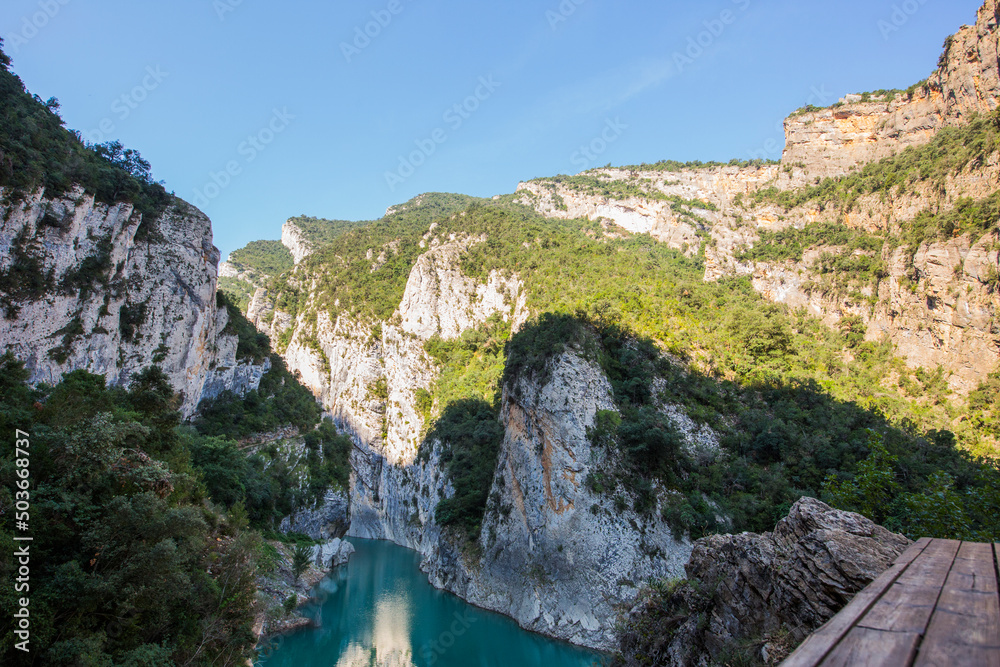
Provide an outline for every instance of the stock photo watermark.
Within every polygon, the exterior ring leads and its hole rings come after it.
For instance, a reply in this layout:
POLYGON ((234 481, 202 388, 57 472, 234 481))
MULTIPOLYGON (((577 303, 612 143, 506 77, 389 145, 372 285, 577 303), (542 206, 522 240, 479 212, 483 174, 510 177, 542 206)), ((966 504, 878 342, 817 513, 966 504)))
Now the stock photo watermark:
POLYGON ((241 159, 230 159, 220 171, 209 172, 209 181, 201 188, 196 188, 193 203, 199 207, 207 206, 210 202, 220 196, 223 191, 230 186, 235 178, 242 174, 245 167, 255 161, 280 134, 284 132, 295 118, 286 108, 274 109, 270 120, 257 132, 247 136, 236 148, 236 153, 241 159))
POLYGON ((390 0, 384 8, 370 12, 371 20, 355 27, 353 38, 350 42, 342 41, 339 46, 347 63, 351 63, 352 59, 360 54, 371 45, 372 41, 378 38, 382 33, 405 8, 403 0, 390 0))
POLYGON ((454 619, 448 629, 442 632, 437 639, 424 643, 421 649, 421 655, 428 665, 433 665, 453 647, 457 639, 463 636, 477 620, 469 609, 463 613, 455 612, 453 616, 454 619))
POLYGON ((566 22, 577 11, 578 7, 585 3, 588 0, 562 0, 556 10, 551 10, 546 11, 546 18, 552 30, 556 31, 561 24, 566 22))
POLYGON ((887 42, 892 34, 902 29, 919 11, 930 0, 905 0, 901 3, 892 5, 892 11, 888 19, 881 19, 877 22, 877 26, 884 40, 887 42))
POLYGON ((13 552, 16 575, 13 580, 16 600, 16 610, 13 615, 14 623, 14 634, 19 641, 15 642, 15 649, 29 653, 30 632, 30 547, 29 543, 33 538, 29 535, 30 507, 30 434, 17 428, 14 434, 15 476, 15 534, 13 538, 16 547, 13 552))
POLYGON ((692 66, 725 32, 729 26, 733 25, 739 18, 739 12, 744 12, 751 6, 751 0, 732 0, 738 11, 727 9, 720 12, 717 17, 702 22, 705 29, 687 38, 687 47, 682 51, 675 51, 672 56, 673 62, 679 72, 683 72, 685 68, 692 66))
POLYGON ((83 138, 89 142, 95 144, 103 143, 117 128, 116 122, 122 122, 128 119, 131 115, 162 83, 170 75, 158 65, 146 67, 143 77, 139 83, 129 91, 114 99, 110 106, 110 111, 113 116, 108 116, 99 121, 96 128, 86 131, 82 133, 83 138))
POLYGON ((572 164, 582 170, 588 169, 607 151, 609 147, 620 139, 629 126, 621 122, 620 118, 605 120, 605 125, 602 131, 589 142, 578 149, 571 157, 572 164))
POLYGON ((399 163, 395 171, 386 171, 384 175, 386 183, 392 192, 414 174, 437 150, 439 146, 447 142, 449 138, 449 131, 454 132, 459 130, 465 123, 495 92, 502 84, 496 81, 492 75, 480 77, 474 92, 463 100, 446 109, 441 118, 447 124, 448 128, 439 127, 430 132, 428 136, 414 141, 415 147, 409 154, 398 156, 399 163))
POLYGON ((21 47, 26 45, 57 16, 63 7, 69 4, 72 0, 40 0, 37 4, 38 10, 30 15, 25 15, 22 19, 20 28, 15 32, 7 36, 5 40, 5 46, 13 50, 14 54, 18 53, 21 47))
MULTIPOLYGON (((747 152, 749 160, 766 160, 780 157, 783 152, 785 135, 784 120, 779 120, 775 126, 776 137, 769 138, 758 148, 747 152)), ((806 102, 806 107, 826 107, 835 99, 832 92, 828 90, 824 83, 819 86, 812 86, 806 102)))
POLYGON ((236 11, 237 8, 242 5, 244 0, 213 0, 213 7, 220 21, 225 21, 227 15, 236 11))

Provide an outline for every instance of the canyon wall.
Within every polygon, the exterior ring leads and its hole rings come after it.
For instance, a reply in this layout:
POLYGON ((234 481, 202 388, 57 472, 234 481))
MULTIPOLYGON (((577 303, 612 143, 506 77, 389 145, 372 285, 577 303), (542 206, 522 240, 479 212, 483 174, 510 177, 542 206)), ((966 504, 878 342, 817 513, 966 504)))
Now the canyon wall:
MULTIPOLYGON (((546 378, 530 377, 504 388, 500 419, 504 433, 481 534, 474 542, 436 522, 437 503, 455 494, 442 461, 442 442, 424 440, 425 424, 415 396, 419 389, 432 389, 438 372, 423 346, 430 337, 454 338, 497 314, 518 330, 528 316, 523 288, 516 276, 489 275, 481 283, 461 273, 460 254, 477 239, 456 239, 440 243, 434 239, 414 264, 396 314, 376 326, 341 315, 334 321, 321 311, 313 325, 306 316, 297 317, 285 358, 339 424, 356 438, 352 462, 349 536, 389 540, 421 552, 430 581, 479 606, 507 614, 526 628, 589 647, 613 647, 616 610, 634 600, 642 583, 651 578, 681 575, 692 546, 687 539, 676 539, 660 514, 633 511, 634 500, 624 491, 617 498, 593 491, 585 482, 589 473, 608 462, 606 451, 592 446, 588 434, 599 410, 615 410, 610 383, 599 366, 572 349, 551 362, 546 378)), ((264 327, 280 318, 260 291, 250 314, 264 327)), ((706 439, 680 412, 663 409, 684 428, 693 447, 706 439)), ((660 505, 668 491, 654 488, 660 505)))
POLYGON ((996 0, 987 0, 978 12, 976 22, 962 28, 947 40, 938 68, 925 82, 916 86, 910 94, 861 100, 859 95, 848 96, 843 103, 831 108, 791 116, 785 121, 786 145, 782 161, 786 164, 802 164, 811 175, 832 176, 847 172, 852 167, 893 155, 909 146, 925 144, 943 127, 963 123, 975 114, 992 112, 1000 102, 1000 35, 998 28, 1000 17, 996 0))
POLYGON ((1000 182, 1000 152, 947 176, 943 184, 921 180, 890 191, 861 195, 847 211, 817 199, 789 209, 755 193, 796 191, 821 182, 822 178, 845 176, 866 164, 930 142, 943 127, 962 127, 977 115, 992 113, 1000 102, 997 0, 986 0, 972 25, 964 26, 948 40, 937 71, 910 91, 867 95, 850 95, 834 107, 793 114, 785 122, 787 145, 780 164, 657 169, 655 165, 627 168, 602 168, 584 172, 582 185, 560 177, 519 184, 520 201, 547 217, 599 219, 610 232, 646 234, 690 255, 704 249, 705 280, 746 275, 765 297, 808 312, 834 327, 846 316, 862 317, 868 340, 889 339, 912 367, 943 368, 952 389, 967 394, 981 383, 1000 361, 1000 293, 995 280, 1000 267, 998 230, 923 241, 915 251, 888 242, 880 255, 886 274, 870 284, 832 276, 823 261, 847 251, 841 247, 817 244, 797 259, 777 262, 751 260, 749 251, 761 242, 761 233, 804 228, 815 223, 837 224, 884 237, 902 237, 922 212, 946 212, 968 200, 982 201, 995 193, 1000 182), (645 189, 646 195, 620 197, 598 193, 626 189, 645 189))
POLYGON ((110 384, 127 385, 132 375, 155 363, 163 369, 182 398, 181 411, 186 416, 192 415, 201 399, 227 388, 245 392, 258 385, 265 368, 236 360, 237 337, 226 333, 227 312, 216 304, 218 250, 213 246, 210 221, 200 212, 178 199, 157 220, 143 220, 128 203, 96 204, 93 197, 78 190, 61 197, 47 198, 40 192, 0 206, 0 274, 4 275, 3 311, 0 315, 0 342, 18 358, 24 361, 33 381, 54 384, 67 372, 81 368, 105 376, 110 384))

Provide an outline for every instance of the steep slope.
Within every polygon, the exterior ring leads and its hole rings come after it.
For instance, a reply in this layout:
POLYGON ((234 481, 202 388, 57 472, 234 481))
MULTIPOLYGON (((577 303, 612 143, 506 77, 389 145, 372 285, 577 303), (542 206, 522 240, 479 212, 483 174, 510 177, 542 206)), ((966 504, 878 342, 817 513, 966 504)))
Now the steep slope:
POLYGON ((157 220, 145 222, 127 202, 113 205, 95 203, 94 197, 78 189, 66 197, 50 199, 38 193, 14 204, 0 205, 0 272, 9 277, 24 277, 28 270, 45 281, 28 292, 17 288, 4 292, 5 312, 0 321, 0 340, 25 362, 33 380, 55 384, 64 373, 81 368, 105 375, 113 384, 125 384, 134 373, 155 362, 160 365, 182 397, 182 413, 191 415, 209 386, 233 386, 236 375, 246 375, 245 384, 254 387, 262 370, 241 369, 236 357, 236 336, 226 335, 227 314, 215 302, 217 251, 212 245, 209 219, 177 199, 157 220))
POLYGON ((1000 14, 996 0, 986 0, 979 10, 974 24, 963 27, 946 41, 937 70, 926 80, 905 91, 888 91, 875 95, 851 96, 832 108, 796 114, 785 121, 787 141, 782 163, 802 165, 811 176, 833 176, 845 173, 852 167, 894 155, 907 147, 925 144, 943 127, 965 123, 974 115, 991 113, 1000 104, 1000 14))
POLYGON ((770 299, 809 312, 834 327, 859 320, 866 340, 890 340, 913 368, 943 369, 951 389, 965 394, 975 389, 995 369, 1000 353, 997 276, 1000 265, 995 197, 1000 179, 996 109, 1000 100, 997 3, 987 0, 978 13, 976 22, 949 38, 935 74, 909 90, 850 96, 830 109, 803 109, 786 119, 787 146, 780 165, 737 164, 693 167, 669 162, 616 169, 596 169, 577 176, 545 179, 519 185, 520 200, 548 217, 606 219, 629 232, 645 234, 688 253, 704 252, 708 281, 732 275, 751 276, 755 288, 770 299))
POLYGON ((83 369, 104 375, 111 384, 126 385, 140 370, 158 363, 180 395, 180 410, 185 417, 192 416, 201 400, 229 389, 241 394, 257 387, 267 365, 238 354, 238 338, 228 324, 228 314, 216 300, 218 251, 212 244, 211 222, 199 211, 167 193, 150 175, 150 165, 135 152, 115 143, 89 146, 63 126, 55 99, 44 102, 28 93, 19 78, 8 70, 10 60, 0 51, 0 293, 0 342, 26 364, 32 381, 55 385, 66 372, 83 369))
MULTIPOLYGON (((746 281, 704 282, 704 263, 646 238, 583 220, 548 220, 525 211, 512 196, 492 203, 477 202, 457 213, 356 230, 276 282, 273 300, 287 310, 262 309, 257 315, 262 324, 284 322, 285 358, 356 442, 351 461, 350 535, 393 540, 421 552, 430 580, 480 605, 506 613, 530 629, 591 646, 608 647, 615 641, 612 610, 635 599, 642 581, 679 575, 693 538, 728 528, 767 530, 796 498, 823 493, 832 469, 849 478, 869 452, 867 428, 887 434, 907 486, 897 497, 920 503, 932 471, 949 470, 958 494, 976 494, 976 465, 954 450, 950 424, 948 394, 919 403, 880 392, 886 376, 920 380, 884 347, 858 340, 764 301, 746 281), (857 400, 882 411, 862 410, 857 400)), ((988 503, 966 506, 968 525, 988 523, 988 503)), ((886 516, 923 530, 900 504, 886 516)), ((958 433, 964 445, 977 444, 984 434, 972 428, 958 433)))
MULTIPOLYGON (((490 201, 430 194, 389 210, 382 220, 346 231, 255 292, 247 311, 342 428, 353 434, 349 534, 391 540, 420 551, 430 581, 537 631, 591 646, 609 647, 615 642, 614 610, 629 607, 646 581, 678 576, 696 538, 724 531, 769 531, 799 498, 824 496, 904 533, 996 539, 995 511, 1000 511, 1000 474, 967 452, 996 455, 998 439, 986 382, 967 404, 963 396, 985 380, 996 363, 994 210, 998 161, 995 118, 973 114, 996 106, 989 84, 969 98, 969 76, 988 83, 996 3, 987 3, 975 29, 962 29, 959 42, 977 45, 978 61, 963 68, 950 49, 928 91, 943 90, 940 122, 925 134, 897 128, 872 140, 883 152, 832 148, 836 177, 824 179, 826 163, 687 165, 665 162, 532 181, 490 201), (866 503, 862 491, 870 490, 885 502, 866 503)), ((808 144, 821 156, 825 133, 808 144)), ((789 144, 802 156, 806 141, 789 144)))

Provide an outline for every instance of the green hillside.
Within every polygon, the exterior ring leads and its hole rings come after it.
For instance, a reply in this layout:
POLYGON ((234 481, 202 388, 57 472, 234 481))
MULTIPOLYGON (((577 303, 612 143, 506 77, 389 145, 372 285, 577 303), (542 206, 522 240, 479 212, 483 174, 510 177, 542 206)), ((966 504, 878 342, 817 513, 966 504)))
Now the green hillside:
POLYGON ((705 283, 703 259, 686 257, 646 236, 610 237, 594 221, 545 219, 507 198, 496 201, 453 202, 459 212, 429 211, 420 217, 390 218, 346 234, 296 270, 319 281, 313 297, 279 285, 279 307, 313 318, 319 310, 377 321, 388 318, 398 304, 422 240, 446 242, 451 235, 486 238, 464 253, 464 273, 483 279, 492 271, 519 276, 527 288, 529 309, 542 316, 504 345, 510 334, 493 322, 455 342, 428 342, 428 351, 443 369, 434 391, 421 400, 432 432, 445 441, 451 461, 465 461, 451 473, 461 479, 457 498, 442 506, 442 519, 475 534, 486 503, 492 452, 500 442, 466 438, 477 419, 486 427, 497 419, 500 378, 542 371, 546 359, 572 342, 598 360, 615 383, 621 423, 609 423, 601 441, 625 454, 626 466, 587 481, 612 494, 623 485, 634 491, 656 481, 681 492, 674 505, 643 509, 661 512, 680 530, 696 536, 717 530, 769 530, 799 496, 823 497, 846 509, 867 510, 863 496, 870 491, 863 464, 884 442, 892 470, 884 490, 895 501, 876 506, 874 519, 908 534, 1000 538, 992 515, 1000 509, 1000 475, 995 464, 975 457, 995 453, 997 436, 990 403, 965 401, 951 393, 940 372, 909 369, 890 344, 864 341, 863 325, 848 318, 838 331, 805 314, 765 300, 744 278, 705 283), (682 405, 690 417, 721 432, 726 455, 707 466, 678 450, 678 433, 651 407, 658 398, 682 405), (932 507, 940 496, 955 502, 959 514, 946 518, 914 509, 932 507), (386 262, 375 269, 368 250, 392 247, 386 262), (652 377, 665 377, 667 387, 662 397, 649 394, 652 377), (732 517, 732 526, 716 523, 714 505, 732 517), (678 361, 663 362, 664 352, 678 361))

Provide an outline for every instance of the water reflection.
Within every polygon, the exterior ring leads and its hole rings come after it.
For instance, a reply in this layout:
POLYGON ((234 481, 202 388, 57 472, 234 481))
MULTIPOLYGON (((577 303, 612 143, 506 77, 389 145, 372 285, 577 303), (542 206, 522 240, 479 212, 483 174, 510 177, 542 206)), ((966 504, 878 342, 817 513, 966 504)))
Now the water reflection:
POLYGON ((357 550, 350 564, 320 584, 319 603, 305 609, 317 626, 280 638, 273 653, 257 661, 261 667, 326 667, 499 667, 533 665, 552 667, 589 667, 601 659, 600 655, 523 631, 510 619, 474 608, 452 595, 433 589, 419 570, 419 555, 390 543, 351 539, 357 550))

